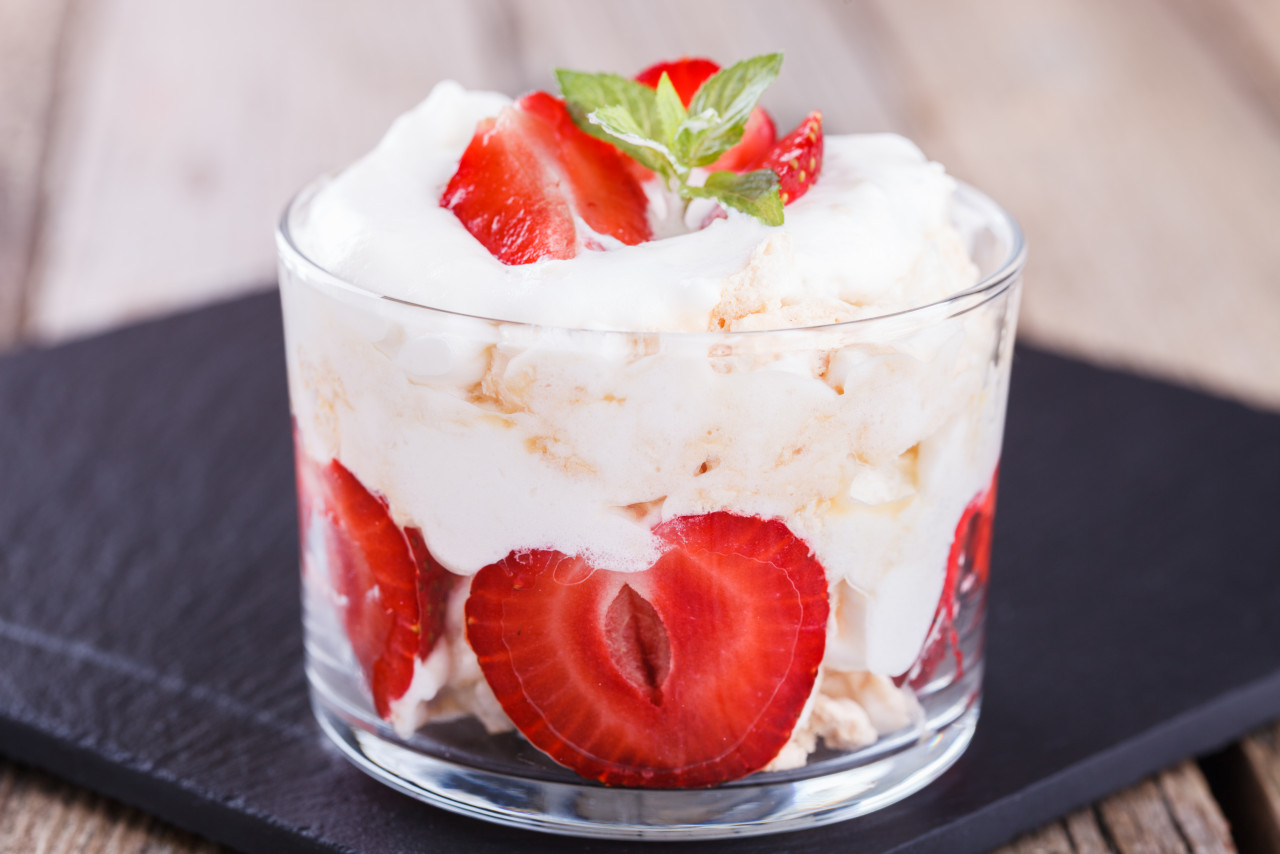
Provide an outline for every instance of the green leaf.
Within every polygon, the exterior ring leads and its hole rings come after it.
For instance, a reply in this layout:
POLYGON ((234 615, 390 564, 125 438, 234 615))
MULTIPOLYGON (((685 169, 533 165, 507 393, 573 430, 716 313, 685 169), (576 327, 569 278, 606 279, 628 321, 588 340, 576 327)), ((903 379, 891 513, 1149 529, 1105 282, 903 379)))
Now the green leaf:
POLYGON ((556 75, 563 95, 576 124, 587 133, 603 138, 601 130, 586 119, 589 114, 603 107, 621 107, 631 116, 643 135, 651 139, 661 140, 661 124, 656 103, 656 93, 648 87, 619 75, 606 73, 588 73, 557 69, 556 75))
POLYGON ((783 206, 779 192, 778 176, 770 168, 740 174, 728 171, 719 171, 711 173, 702 187, 685 186, 681 188, 681 194, 688 198, 698 197, 714 199, 725 205, 756 217, 767 225, 778 226, 784 222, 783 206))
POLYGON ((689 106, 689 114, 697 114, 709 109, 714 110, 724 124, 744 124, 763 93, 776 78, 780 70, 783 58, 781 52, 759 56, 744 60, 718 72, 706 80, 697 91, 689 106))
POLYGON ((684 199, 709 198, 756 217, 769 225, 781 225, 783 214, 777 176, 768 169, 740 175, 725 171, 712 173, 701 188, 687 185, 691 168, 709 165, 741 139, 747 121, 759 98, 780 72, 782 54, 768 54, 737 63, 705 80, 686 110, 667 74, 662 75, 655 90, 617 74, 592 74, 560 69, 555 73, 574 123, 586 133, 610 143, 646 167, 662 175, 684 199))
POLYGON ((655 105, 661 131, 660 140, 670 146, 674 139, 677 130, 686 119, 688 115, 686 110, 667 73, 663 72, 656 88, 655 97, 655 105))
POLYGON ((663 143, 664 134, 655 92, 646 86, 616 74, 579 72, 558 68, 556 75, 571 116, 578 127, 590 135, 610 143, 647 168, 670 178, 676 176, 669 150, 663 143), (602 110, 608 111, 604 119, 599 115, 602 110))
POLYGON ((620 105, 600 107, 586 116, 590 123, 604 131, 608 140, 651 169, 665 173, 673 169, 679 170, 674 157, 666 145, 652 138, 630 112, 620 105))
POLYGON ((696 126, 692 120, 686 123, 687 132, 677 134, 673 147, 682 160, 691 166, 708 165, 741 140, 745 124, 763 93, 776 78, 781 68, 783 54, 775 53, 744 60, 718 72, 703 83, 690 103, 689 115, 699 117, 696 126))

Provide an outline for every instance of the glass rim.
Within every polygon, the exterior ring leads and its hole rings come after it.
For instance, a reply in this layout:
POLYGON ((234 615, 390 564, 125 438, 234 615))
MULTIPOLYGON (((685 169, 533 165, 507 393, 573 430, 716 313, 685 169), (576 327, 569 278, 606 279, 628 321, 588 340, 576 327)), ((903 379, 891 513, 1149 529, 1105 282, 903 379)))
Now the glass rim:
POLYGON ((378 292, 348 280, 324 267, 303 251, 294 238, 290 223, 293 214, 334 176, 325 174, 309 183, 291 197, 278 220, 276 232, 277 246, 282 257, 287 253, 328 285, 364 298, 383 300, 417 310, 481 322, 583 335, 659 335, 665 337, 694 339, 702 337, 720 341, 744 337, 827 332, 859 329, 889 321, 931 316, 946 307, 961 305, 958 310, 946 313, 948 317, 968 312, 1002 293, 1017 279, 1025 265, 1027 250, 1024 234, 1016 219, 1001 205, 969 183, 956 179, 956 197, 982 208, 985 221, 997 221, 1007 229, 1010 240, 1008 251, 995 269, 970 287, 941 299, 895 311, 839 322, 802 326, 744 330, 647 330, 568 326, 494 317, 432 306, 378 292))

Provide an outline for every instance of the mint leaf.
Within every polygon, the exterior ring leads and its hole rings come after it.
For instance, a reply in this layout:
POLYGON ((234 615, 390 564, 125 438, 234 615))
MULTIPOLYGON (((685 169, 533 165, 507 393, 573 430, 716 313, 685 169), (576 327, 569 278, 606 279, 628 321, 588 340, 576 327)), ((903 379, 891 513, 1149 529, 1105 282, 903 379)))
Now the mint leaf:
POLYGON ((714 110, 720 117, 722 121, 733 124, 744 124, 761 96, 777 77, 784 57, 781 53, 764 55, 741 61, 714 74, 703 83, 694 96, 689 106, 689 113, 696 114, 708 109, 714 110))
POLYGON ((655 106, 661 130, 660 140, 669 146, 672 144, 677 130, 688 117, 687 112, 668 74, 663 71, 655 92, 655 106))
POLYGON ((557 68, 556 75, 571 116, 578 127, 590 135, 611 143, 649 169, 670 176, 674 174, 667 157, 655 152, 652 146, 638 145, 622 139, 662 141, 662 121, 658 112, 655 92, 644 85, 615 74, 579 72, 557 68), (592 113, 607 107, 617 107, 628 117, 622 120, 619 113, 607 128, 604 122, 594 122, 589 118, 592 113), (611 134, 609 127, 620 130, 619 122, 625 122, 625 131, 611 134))
POLYGON ((776 78, 781 68, 782 53, 774 53, 743 60, 717 73, 705 81, 694 96, 688 108, 691 119, 686 125, 689 129, 683 136, 679 132, 673 147, 690 166, 708 165, 740 140, 747 120, 763 93, 776 78))
POLYGON ((729 149, 741 141, 744 131, 744 125, 725 125, 713 111, 709 110, 700 115, 692 117, 681 126, 672 145, 673 151, 680 160, 690 166, 705 166, 711 164, 729 149))
POLYGON ((681 187, 681 193, 686 197, 712 198, 723 204, 758 218, 767 225, 775 226, 783 224, 783 205, 779 192, 779 181, 777 175, 768 168, 741 174, 728 171, 719 171, 711 173, 702 187, 681 187))
POLYGON ((648 168, 666 175, 681 174, 679 165, 668 147, 654 138, 626 108, 620 105, 601 107, 591 112, 586 117, 591 126, 598 128, 605 133, 604 138, 618 147, 648 168))
MULTIPOLYGON (((657 111, 655 91, 644 85, 619 75, 607 73, 588 73, 557 69, 555 73, 562 93, 572 112, 578 111, 584 116, 602 107, 611 106, 620 106, 626 109, 650 138, 656 139, 661 126, 657 111)), ((589 134, 591 129, 583 127, 589 134)))
POLYGON ((780 73, 782 54, 768 54, 739 62, 711 76, 702 84, 686 110, 668 74, 662 74, 655 89, 615 74, 593 74, 560 69, 555 72, 574 124, 591 136, 606 141, 647 168, 662 175, 666 181, 683 199, 710 198, 776 226, 784 221, 777 176, 768 169, 741 175, 726 171, 711 173, 701 188, 688 183, 692 168, 709 165, 742 139, 746 123, 763 92, 780 73))

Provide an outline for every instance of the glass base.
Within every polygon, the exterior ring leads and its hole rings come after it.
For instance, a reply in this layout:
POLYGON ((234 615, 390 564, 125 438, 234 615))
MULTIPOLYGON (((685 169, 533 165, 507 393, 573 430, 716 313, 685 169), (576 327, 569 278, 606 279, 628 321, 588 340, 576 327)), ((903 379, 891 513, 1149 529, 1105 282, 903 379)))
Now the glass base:
MULTIPOLYGON (((358 767, 382 782, 417 799, 457 813, 505 825, 564 835, 601 838, 706 839, 768 834, 819 826, 853 818, 895 803, 935 780, 959 758, 972 738, 979 712, 977 690, 963 691, 946 713, 936 716, 907 740, 883 739, 856 764, 841 762, 830 771, 812 764, 796 771, 756 775, 711 789, 655 790, 607 787, 587 782, 564 782, 537 776, 516 776, 452 762, 420 752, 377 730, 337 702, 331 702, 313 679, 311 705, 324 731, 358 767)), ((982 676, 976 671, 963 680, 976 688, 982 676)))

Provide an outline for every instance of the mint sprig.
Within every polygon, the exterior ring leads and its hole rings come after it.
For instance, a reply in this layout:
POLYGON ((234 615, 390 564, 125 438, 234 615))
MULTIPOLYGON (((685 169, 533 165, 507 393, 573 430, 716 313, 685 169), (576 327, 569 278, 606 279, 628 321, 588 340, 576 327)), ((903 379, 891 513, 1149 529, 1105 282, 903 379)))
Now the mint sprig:
POLYGON ((662 176, 668 187, 684 199, 707 198, 756 217, 770 226, 783 224, 783 209, 777 175, 769 168, 742 174, 726 171, 711 172, 701 186, 691 184, 692 169, 709 165, 742 139, 745 125, 758 100, 779 73, 783 54, 775 53, 744 60, 718 72, 702 83, 686 110, 667 75, 663 73, 656 90, 616 74, 594 74, 559 69, 555 73, 574 122, 588 134, 611 143, 639 163, 662 176))

